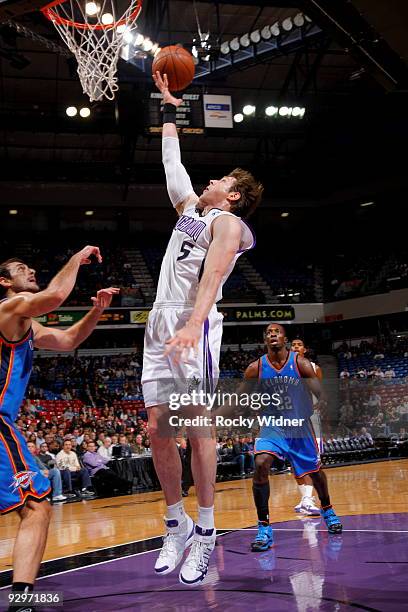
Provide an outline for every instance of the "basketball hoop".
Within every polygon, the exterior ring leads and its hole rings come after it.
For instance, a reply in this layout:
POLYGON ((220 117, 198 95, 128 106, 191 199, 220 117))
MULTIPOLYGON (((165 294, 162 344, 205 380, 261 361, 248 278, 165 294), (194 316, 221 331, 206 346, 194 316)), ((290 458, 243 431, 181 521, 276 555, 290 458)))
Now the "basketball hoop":
POLYGON ((75 55, 78 65, 77 70, 84 93, 88 95, 91 102, 103 99, 113 100, 118 89, 117 78, 117 64, 121 47, 126 43, 126 37, 134 29, 142 7, 142 0, 117 0, 56 0, 41 9, 46 18, 51 21, 70 50, 75 55))

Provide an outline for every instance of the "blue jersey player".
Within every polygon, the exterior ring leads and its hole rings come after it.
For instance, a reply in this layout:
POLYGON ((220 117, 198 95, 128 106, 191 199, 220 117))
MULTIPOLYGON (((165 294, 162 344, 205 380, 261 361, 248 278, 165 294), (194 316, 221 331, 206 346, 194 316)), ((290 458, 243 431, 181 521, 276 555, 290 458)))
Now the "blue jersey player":
MULTIPOLYGON (((22 260, 14 258, 0 264, 0 487, 0 514, 16 510, 19 515, 20 521, 13 551, 13 592, 31 592, 45 548, 50 515, 50 505, 48 498, 50 491, 50 482, 39 470, 23 436, 14 424, 25 394, 31 371, 34 347, 59 351, 72 351, 89 336, 95 327, 104 309, 110 305, 112 298, 119 290, 115 288, 101 289, 93 299, 93 307, 85 317, 66 331, 46 328, 32 318, 48 313, 61 306, 73 289, 80 266, 91 263, 92 255, 102 262, 98 246, 88 246, 71 257, 67 264, 52 280, 46 290, 40 291, 35 278, 35 270, 26 265, 22 260)), ((22 605, 21 609, 30 612, 34 609, 28 605, 22 605)), ((20 608, 15 606, 9 608, 15 611, 20 608)))
POLYGON ((244 373, 244 379, 249 382, 257 379, 262 390, 278 394, 282 405, 281 416, 299 420, 304 424, 283 426, 269 425, 262 427, 255 444, 255 471, 253 481, 253 494, 258 516, 258 532, 251 547, 253 551, 265 551, 273 544, 273 534, 269 519, 269 474, 274 458, 286 459, 291 463, 294 474, 297 478, 310 475, 321 504, 321 514, 325 521, 329 532, 339 534, 342 530, 342 524, 331 506, 326 476, 321 469, 318 448, 310 420, 313 411, 312 392, 323 404, 320 382, 309 360, 293 351, 287 350, 284 326, 272 323, 267 326, 264 337, 267 353, 258 360, 250 364, 244 373))

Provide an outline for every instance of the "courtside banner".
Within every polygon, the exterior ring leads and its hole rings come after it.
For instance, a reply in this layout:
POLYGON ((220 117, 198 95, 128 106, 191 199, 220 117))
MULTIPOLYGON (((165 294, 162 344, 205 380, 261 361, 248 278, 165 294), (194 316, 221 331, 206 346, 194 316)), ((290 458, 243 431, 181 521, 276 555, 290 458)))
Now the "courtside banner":
POLYGON ((233 128, 232 107, 231 96, 225 95, 221 95, 203 94, 204 116, 204 123, 206 128, 233 128))
POLYGON ((293 306, 285 306, 277 305, 257 308, 255 307, 225 307, 219 306, 219 310, 224 314, 224 322, 259 322, 264 323, 278 321, 291 321, 295 319, 295 310, 293 306))
MULTIPOLYGON (((224 322, 241 324, 252 323, 257 323, 262 324, 272 322, 294 321, 295 317, 295 310, 294 306, 274 305, 258 307, 235 307, 218 305, 218 309, 224 316, 224 322)), ((102 314, 98 322, 98 326, 119 326, 146 325, 150 308, 137 308, 107 308, 102 314)), ((87 313, 89 309, 77 308, 58 310, 36 318, 38 322, 47 327, 69 327, 83 318, 87 313)))

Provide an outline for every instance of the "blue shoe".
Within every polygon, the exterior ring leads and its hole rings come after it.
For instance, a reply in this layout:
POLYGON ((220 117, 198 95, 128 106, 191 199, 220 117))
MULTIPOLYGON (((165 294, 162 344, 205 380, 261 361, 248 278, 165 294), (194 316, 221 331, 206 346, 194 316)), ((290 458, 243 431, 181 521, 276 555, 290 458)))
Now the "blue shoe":
POLYGON ((321 514, 325 522, 328 529, 329 533, 334 534, 341 534, 343 527, 338 516, 336 514, 332 508, 330 508, 325 510, 321 509, 321 514))
POLYGON ((251 550, 254 552, 260 552, 268 550, 273 544, 273 533, 272 526, 264 523, 258 520, 258 531, 255 540, 251 544, 251 550))

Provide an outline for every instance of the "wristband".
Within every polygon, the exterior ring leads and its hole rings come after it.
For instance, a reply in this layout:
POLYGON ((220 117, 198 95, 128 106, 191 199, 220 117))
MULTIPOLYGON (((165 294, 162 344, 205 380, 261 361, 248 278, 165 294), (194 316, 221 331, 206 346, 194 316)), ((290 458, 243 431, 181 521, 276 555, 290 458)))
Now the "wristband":
POLYGON ((165 103, 163 107, 163 123, 171 123, 176 124, 176 107, 174 104, 170 103, 165 103))

